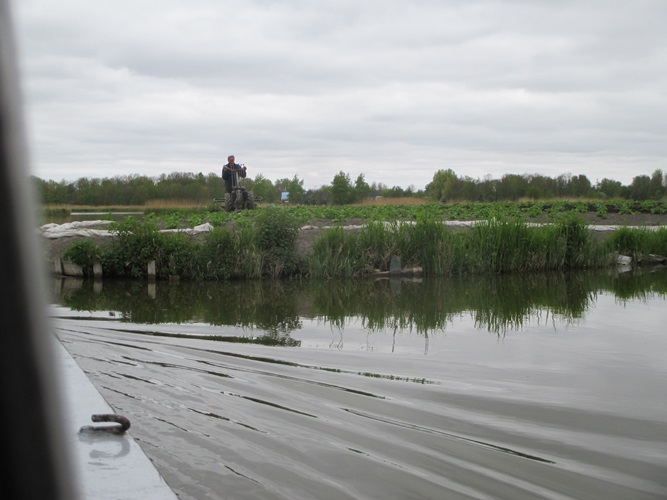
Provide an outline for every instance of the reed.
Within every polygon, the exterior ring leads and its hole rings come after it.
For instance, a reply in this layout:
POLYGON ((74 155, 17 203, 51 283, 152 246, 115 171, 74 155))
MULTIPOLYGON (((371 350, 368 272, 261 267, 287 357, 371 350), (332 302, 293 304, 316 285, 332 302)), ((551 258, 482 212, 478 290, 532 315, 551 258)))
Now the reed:
POLYGON ((250 227, 242 227, 237 231, 235 243, 237 250, 236 249, 235 277, 250 279, 258 279, 262 277, 265 267, 265 263, 266 259, 264 254, 258 247, 254 230, 250 227))
POLYGON ((368 274, 374 271, 386 271, 392 255, 400 255, 404 267, 421 266, 425 275, 449 275, 524 272, 592 267, 598 267, 609 263, 609 249, 596 244, 581 219, 567 218, 553 225, 541 226, 529 226, 517 219, 504 220, 494 219, 476 225, 469 231, 455 231, 447 228, 442 222, 427 218, 413 224, 401 223, 384 224, 372 222, 357 234, 347 233, 341 228, 333 228, 326 232, 315 242, 314 251, 309 261, 311 274, 315 277, 347 277, 368 274))
POLYGON ((528 225, 516 219, 492 218, 463 231, 451 229, 435 218, 423 217, 414 222, 372 222, 360 229, 346 230, 339 226, 326 230, 314 241, 312 253, 304 257, 296 253, 299 218, 289 211, 277 208, 260 211, 253 218, 237 217, 232 224, 218 226, 201 241, 180 233, 163 233, 159 231, 156 217, 146 217, 143 222, 130 217, 111 226, 118 236, 100 249, 91 243, 73 245, 66 254, 66 258, 89 269, 94 261, 102 262, 105 276, 142 277, 147 274, 147 263, 156 260, 158 279, 178 274, 183 280, 218 280, 296 277, 329 278, 351 278, 389 270, 392 256, 400 256, 403 267, 421 267, 426 276, 515 273, 592 268, 611 264, 615 252, 629 253, 635 256, 653 253, 667 256, 667 228, 656 231, 622 228, 604 242, 597 242, 581 219, 575 216, 561 218, 555 224, 539 226, 528 225))
POLYGON ((71 211, 69 208, 63 207, 44 207, 42 210, 43 217, 47 218, 62 217, 66 217, 70 215, 71 211))
POLYGON ((388 268, 392 255, 401 253, 397 248, 397 223, 387 225, 380 222, 371 222, 360 231, 357 240, 356 248, 350 245, 350 248, 354 248, 355 253, 354 258, 359 261, 359 270, 364 270, 370 272, 376 269, 386 270, 388 268))
POLYGON ((623 227, 616 230, 606 241, 608 248, 619 253, 631 256, 635 259, 642 256, 652 254, 667 256, 667 229, 663 228, 654 231, 647 228, 633 228, 623 227))
POLYGON ((310 276, 317 278, 346 277, 351 277, 358 274, 356 270, 361 264, 357 258, 357 240, 355 236, 347 232, 341 227, 335 227, 325 231, 314 243, 313 252, 308 260, 309 272, 310 276))

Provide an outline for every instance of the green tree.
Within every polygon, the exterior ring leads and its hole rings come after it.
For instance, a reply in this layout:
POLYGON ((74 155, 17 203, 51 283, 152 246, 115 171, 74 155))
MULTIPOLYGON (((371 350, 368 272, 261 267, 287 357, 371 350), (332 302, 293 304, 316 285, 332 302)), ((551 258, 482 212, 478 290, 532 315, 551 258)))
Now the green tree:
POLYGON ((354 193, 349 174, 340 171, 333 179, 331 187, 331 202, 337 205, 346 204, 352 202, 354 197, 354 193))
POLYGON ((650 190, 651 184, 651 180, 648 175, 635 176, 629 188, 629 195, 631 199, 638 200, 645 200, 650 199, 651 195, 650 190))
POLYGON ((305 196, 305 203, 313 205, 327 205, 331 203, 331 186, 321 186, 320 188, 308 190, 305 196))
POLYGON ((426 187, 425 191, 427 196, 435 200, 442 201, 450 200, 454 194, 454 187, 458 179, 454 171, 450 169, 445 170, 439 170, 435 173, 432 181, 426 187))
POLYGON ((651 198, 658 200, 664 196, 665 192, 664 178, 662 170, 658 169, 653 172, 649 184, 649 194, 651 198))
POLYGON ((354 191, 354 197, 357 201, 361 201, 369 196, 371 191, 370 187, 366 181, 363 173, 358 175, 358 176, 355 182, 354 191))
POLYGON ((498 185, 497 189, 498 199, 517 201, 520 198, 527 196, 528 192, 528 181, 526 177, 515 174, 506 174, 501 179, 498 185))
POLYGON ((622 196, 623 188, 621 182, 613 180, 607 178, 603 178, 597 185, 596 188, 598 191, 605 195, 605 197, 611 199, 615 198, 619 198, 622 196))
POLYGON ((583 197, 590 196, 592 190, 592 186, 588 178, 584 175, 580 174, 580 175, 571 177, 569 185, 570 194, 576 197, 583 197))
POLYGON ((253 187, 253 193, 255 197, 259 197, 263 201, 269 203, 275 202, 277 198, 276 193, 276 189, 273 183, 268 179, 261 174, 259 174, 254 178, 253 187))
POLYGON ((299 180, 297 175, 295 175, 292 180, 289 181, 286 186, 286 189, 289 194, 289 199, 290 203, 295 204, 303 204, 305 200, 305 189, 303 188, 304 180, 299 180))

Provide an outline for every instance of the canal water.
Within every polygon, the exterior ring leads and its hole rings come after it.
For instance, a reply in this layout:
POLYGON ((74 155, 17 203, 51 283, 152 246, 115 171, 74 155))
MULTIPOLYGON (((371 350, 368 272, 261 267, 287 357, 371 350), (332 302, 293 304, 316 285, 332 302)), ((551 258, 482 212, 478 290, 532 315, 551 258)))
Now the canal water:
POLYGON ((55 279, 50 313, 54 332, 115 410, 132 420, 131 432, 180 499, 353 499, 533 498, 623 499, 667 498, 667 271, 661 270, 619 273, 615 271, 409 280, 393 279, 312 282, 164 283, 55 279))

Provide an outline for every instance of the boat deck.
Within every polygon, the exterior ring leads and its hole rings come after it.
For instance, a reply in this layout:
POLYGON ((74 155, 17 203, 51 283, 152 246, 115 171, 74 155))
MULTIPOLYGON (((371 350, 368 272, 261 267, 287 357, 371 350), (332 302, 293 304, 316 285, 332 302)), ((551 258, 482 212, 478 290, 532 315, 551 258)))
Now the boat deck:
POLYGON ((71 451, 75 480, 81 498, 93 498, 97 500, 112 499, 170 500, 178 498, 131 435, 131 431, 119 434, 100 431, 94 432, 79 432, 81 427, 113 424, 94 424, 91 420, 92 414, 111 414, 116 413, 106 401, 60 342, 56 342, 57 365, 61 368, 61 379, 65 402, 64 407, 64 415, 67 428, 67 443, 71 451))

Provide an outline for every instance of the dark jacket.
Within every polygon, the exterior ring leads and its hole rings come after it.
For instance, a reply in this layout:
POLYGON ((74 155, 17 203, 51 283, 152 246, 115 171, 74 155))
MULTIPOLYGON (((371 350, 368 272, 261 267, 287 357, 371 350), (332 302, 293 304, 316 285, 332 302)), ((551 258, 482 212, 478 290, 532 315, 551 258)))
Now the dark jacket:
POLYGON ((228 193, 232 191, 233 187, 233 171, 238 171, 240 178, 246 178, 246 171, 243 167, 235 163, 231 165, 228 164, 224 165, 222 172, 222 178, 225 182, 225 188, 228 193))

